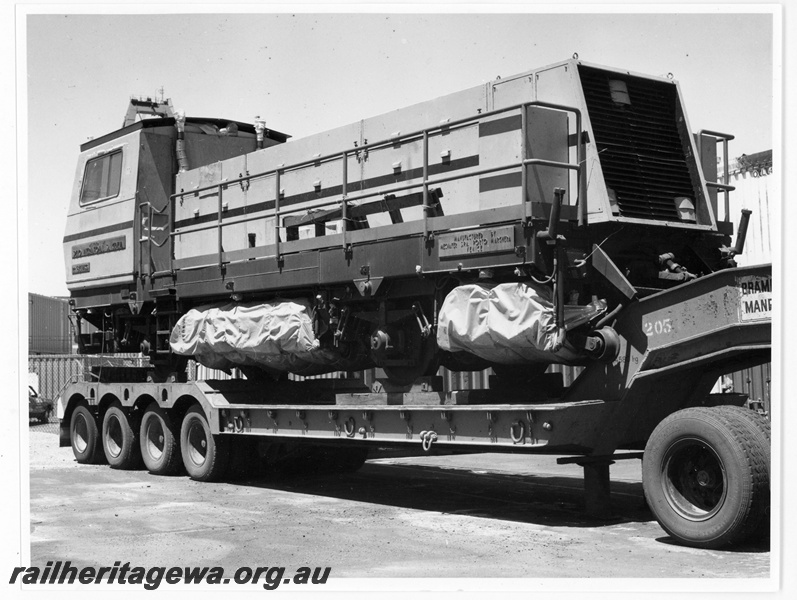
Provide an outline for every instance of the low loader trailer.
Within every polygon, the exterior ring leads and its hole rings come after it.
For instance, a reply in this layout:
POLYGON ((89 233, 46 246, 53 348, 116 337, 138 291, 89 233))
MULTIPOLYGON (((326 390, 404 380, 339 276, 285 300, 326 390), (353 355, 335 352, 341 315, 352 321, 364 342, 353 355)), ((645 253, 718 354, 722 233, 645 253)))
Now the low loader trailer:
POLYGON ((299 140, 267 128, 258 116, 254 125, 218 119, 187 118, 165 102, 133 101, 124 128, 83 145, 64 240, 68 281, 81 352, 98 354, 141 352, 147 365, 96 368, 68 387, 59 400, 60 444, 71 447, 79 463, 105 462, 119 470, 143 466, 155 475, 184 471, 199 482, 231 477, 250 468, 349 471, 359 468, 373 449, 391 447, 412 453, 492 452, 549 454, 584 468, 586 509, 593 514, 609 513, 609 467, 617 460, 642 458, 645 498, 663 529, 679 543, 704 548, 722 548, 765 534, 769 528, 771 429, 769 418, 747 407, 744 395, 711 393, 720 375, 771 361, 772 265, 738 266, 751 213, 745 210, 732 246, 728 179, 717 184, 717 147, 727 161, 728 134, 690 131, 677 82, 570 60, 299 140), (493 370, 489 389, 448 389, 438 374, 441 365, 453 371, 493 370), (231 379, 189 381, 187 359, 242 375, 231 379), (582 367, 570 386, 549 370, 552 363, 582 367), (137 122, 130 116, 143 111, 155 116, 137 122))

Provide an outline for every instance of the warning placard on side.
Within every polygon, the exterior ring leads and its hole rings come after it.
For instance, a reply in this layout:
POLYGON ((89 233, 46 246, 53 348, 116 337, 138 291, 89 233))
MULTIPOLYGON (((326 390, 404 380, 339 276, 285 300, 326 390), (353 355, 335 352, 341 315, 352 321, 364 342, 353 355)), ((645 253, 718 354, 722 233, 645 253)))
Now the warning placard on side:
POLYGON ((750 276, 737 277, 737 286, 740 292, 740 317, 741 321, 748 321, 766 319, 771 319, 772 313, 772 279, 771 275, 761 276, 750 276))

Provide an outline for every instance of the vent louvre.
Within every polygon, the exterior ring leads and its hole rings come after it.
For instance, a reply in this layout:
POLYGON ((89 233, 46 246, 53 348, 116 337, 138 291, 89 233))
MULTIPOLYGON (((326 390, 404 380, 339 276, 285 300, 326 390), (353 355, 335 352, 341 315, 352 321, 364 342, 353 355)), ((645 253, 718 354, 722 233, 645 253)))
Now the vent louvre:
POLYGON ((674 199, 681 196, 696 198, 678 124, 678 99, 675 85, 581 66, 579 72, 594 137, 607 187, 614 191, 620 216, 660 220, 679 220, 674 199), (619 79, 626 83, 630 104, 615 103, 612 99, 609 81, 619 79))

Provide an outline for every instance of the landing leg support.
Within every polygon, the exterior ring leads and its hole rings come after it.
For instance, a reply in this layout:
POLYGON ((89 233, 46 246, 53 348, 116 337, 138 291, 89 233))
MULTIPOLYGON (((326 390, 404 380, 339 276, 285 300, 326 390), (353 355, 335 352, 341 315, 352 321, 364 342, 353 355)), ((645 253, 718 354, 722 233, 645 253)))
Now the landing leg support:
POLYGON ((610 496, 610 467, 616 460, 629 459, 642 459, 642 452, 635 452, 601 456, 594 456, 566 457, 557 459, 557 464, 576 464, 584 468, 585 510, 590 517, 602 519, 609 519, 613 518, 610 496))
POLYGON ((612 514, 610 495, 610 466, 615 461, 602 461, 594 462, 580 463, 584 470, 585 507, 587 515, 598 518, 610 518, 612 514))

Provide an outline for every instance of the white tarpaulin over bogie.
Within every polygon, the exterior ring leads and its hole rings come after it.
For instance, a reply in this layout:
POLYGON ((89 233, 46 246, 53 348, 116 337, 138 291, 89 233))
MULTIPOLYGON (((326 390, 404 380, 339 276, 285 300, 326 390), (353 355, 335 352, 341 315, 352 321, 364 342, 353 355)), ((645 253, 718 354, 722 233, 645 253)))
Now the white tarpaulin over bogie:
POLYGON ((447 295, 441 308, 438 320, 437 343, 441 349, 453 352, 464 351, 488 361, 500 364, 522 364, 531 362, 560 363, 567 364, 584 359, 565 339, 565 331, 574 329, 606 311, 606 302, 597 301, 585 306, 565 306, 564 331, 557 329, 551 290, 545 286, 528 283, 479 283, 458 286, 447 295))
POLYGON ((268 303, 236 303, 191 310, 180 318, 172 332, 170 342, 172 350, 179 355, 192 356, 201 364, 210 368, 229 370, 236 366, 255 366, 269 371, 313 374, 345 368, 344 362, 336 351, 322 348, 314 333, 312 309, 308 301, 285 300, 268 303))

